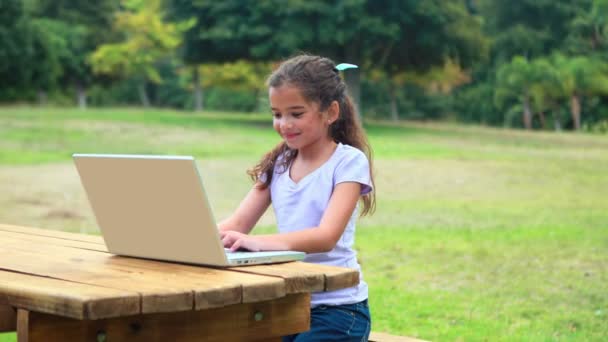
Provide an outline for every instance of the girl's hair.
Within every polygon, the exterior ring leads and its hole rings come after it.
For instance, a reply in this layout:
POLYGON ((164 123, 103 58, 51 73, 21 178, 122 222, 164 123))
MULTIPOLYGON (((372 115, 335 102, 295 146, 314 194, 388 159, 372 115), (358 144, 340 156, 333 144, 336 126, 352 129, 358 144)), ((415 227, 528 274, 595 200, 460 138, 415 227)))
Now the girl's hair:
MULTIPOLYGON (((327 110, 333 101, 337 101, 339 105, 339 118, 329 126, 329 133, 334 141, 352 146, 362 151, 368 159, 370 166, 370 177, 372 185, 375 189, 374 182, 372 160, 372 151, 362 127, 354 106, 346 91, 346 86, 332 60, 323 57, 307 55, 299 55, 284 61, 269 77, 267 81, 268 87, 277 88, 285 85, 296 87, 306 101, 318 103, 320 111, 327 110)), ((272 150, 264 155, 258 164, 247 172, 262 190, 266 188, 271 184, 275 163, 285 172, 296 156, 298 150, 291 150, 283 140, 272 150), (278 156, 282 156, 281 159, 277 161, 278 156)), ((375 190, 363 196, 362 195, 363 209, 360 216, 373 213, 375 209, 375 190)))

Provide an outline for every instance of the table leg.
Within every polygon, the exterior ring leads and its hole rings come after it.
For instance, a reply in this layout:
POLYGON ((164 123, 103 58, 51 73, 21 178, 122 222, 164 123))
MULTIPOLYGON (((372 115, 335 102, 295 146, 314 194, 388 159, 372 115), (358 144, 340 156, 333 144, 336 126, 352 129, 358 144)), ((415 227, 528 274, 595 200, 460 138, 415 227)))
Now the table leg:
POLYGON ((29 322, 30 312, 26 310, 18 309, 17 312, 17 320, 16 324, 17 332, 17 342, 29 342, 29 322))
POLYGON ((235 341, 280 340, 280 336, 291 334, 308 330, 310 322, 310 293, 290 295, 271 301, 233 305, 221 308, 205 310, 131 316, 98 320, 78 320, 23 310, 18 311, 17 325, 18 329, 18 342, 57 341, 199 341, 235 341))

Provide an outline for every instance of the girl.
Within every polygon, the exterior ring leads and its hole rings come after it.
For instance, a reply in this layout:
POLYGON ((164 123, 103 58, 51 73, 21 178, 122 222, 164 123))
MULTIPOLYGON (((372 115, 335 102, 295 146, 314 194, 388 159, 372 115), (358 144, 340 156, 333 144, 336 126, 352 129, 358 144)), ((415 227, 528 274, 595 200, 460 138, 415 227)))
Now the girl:
MULTIPOLYGON (((225 247, 235 250, 242 248, 253 251, 270 250, 296 250, 308 252, 305 261, 361 270, 353 247, 358 201, 362 199, 362 215, 373 213, 375 205, 374 183, 371 170, 371 151, 345 86, 334 63, 329 59, 317 56, 301 55, 285 61, 268 79, 270 105, 273 116, 273 127, 284 140, 271 151, 248 173, 256 183, 233 214, 219 224, 221 237, 225 247), (266 235, 247 235, 272 202, 280 234, 266 235)), ((358 286, 331 292, 312 294, 311 329, 305 333, 284 337, 284 341, 366 341, 370 331, 370 316, 367 304, 368 289, 361 276, 358 286)))

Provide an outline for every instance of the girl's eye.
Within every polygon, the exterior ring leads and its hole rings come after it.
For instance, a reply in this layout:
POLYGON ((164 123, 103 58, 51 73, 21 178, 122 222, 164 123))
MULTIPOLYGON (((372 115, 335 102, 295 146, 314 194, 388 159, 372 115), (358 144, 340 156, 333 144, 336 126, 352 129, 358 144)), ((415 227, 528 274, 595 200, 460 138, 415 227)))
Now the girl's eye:
POLYGON ((292 113, 293 116, 297 118, 301 116, 302 114, 303 116, 303 112, 300 112, 296 113, 292 113))
POLYGON ((279 113, 272 113, 273 117, 276 118, 280 118, 281 116, 281 114, 279 113))

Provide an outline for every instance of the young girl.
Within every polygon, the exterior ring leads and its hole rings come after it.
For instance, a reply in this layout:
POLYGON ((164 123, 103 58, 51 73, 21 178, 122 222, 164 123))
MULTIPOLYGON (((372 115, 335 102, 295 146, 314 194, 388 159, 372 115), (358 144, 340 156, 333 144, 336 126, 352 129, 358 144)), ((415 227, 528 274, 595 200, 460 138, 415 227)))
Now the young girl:
MULTIPOLYGON (((360 269, 353 246, 359 199, 363 204, 362 215, 373 213, 375 206, 374 183, 371 170, 371 151, 344 83, 332 60, 317 56, 301 55, 285 61, 268 79, 270 105, 273 116, 273 127, 284 140, 265 156, 249 173, 256 182, 233 215, 219 224, 221 236, 225 247, 235 250, 242 248, 253 251, 270 250, 297 250, 307 252, 306 262, 360 269), (264 235, 247 235, 272 202, 280 234, 264 235)), ((367 304, 368 288, 361 275, 359 284, 355 287, 329 292, 312 294, 311 329, 305 333, 284 337, 284 341, 367 341, 371 320, 367 304)))

